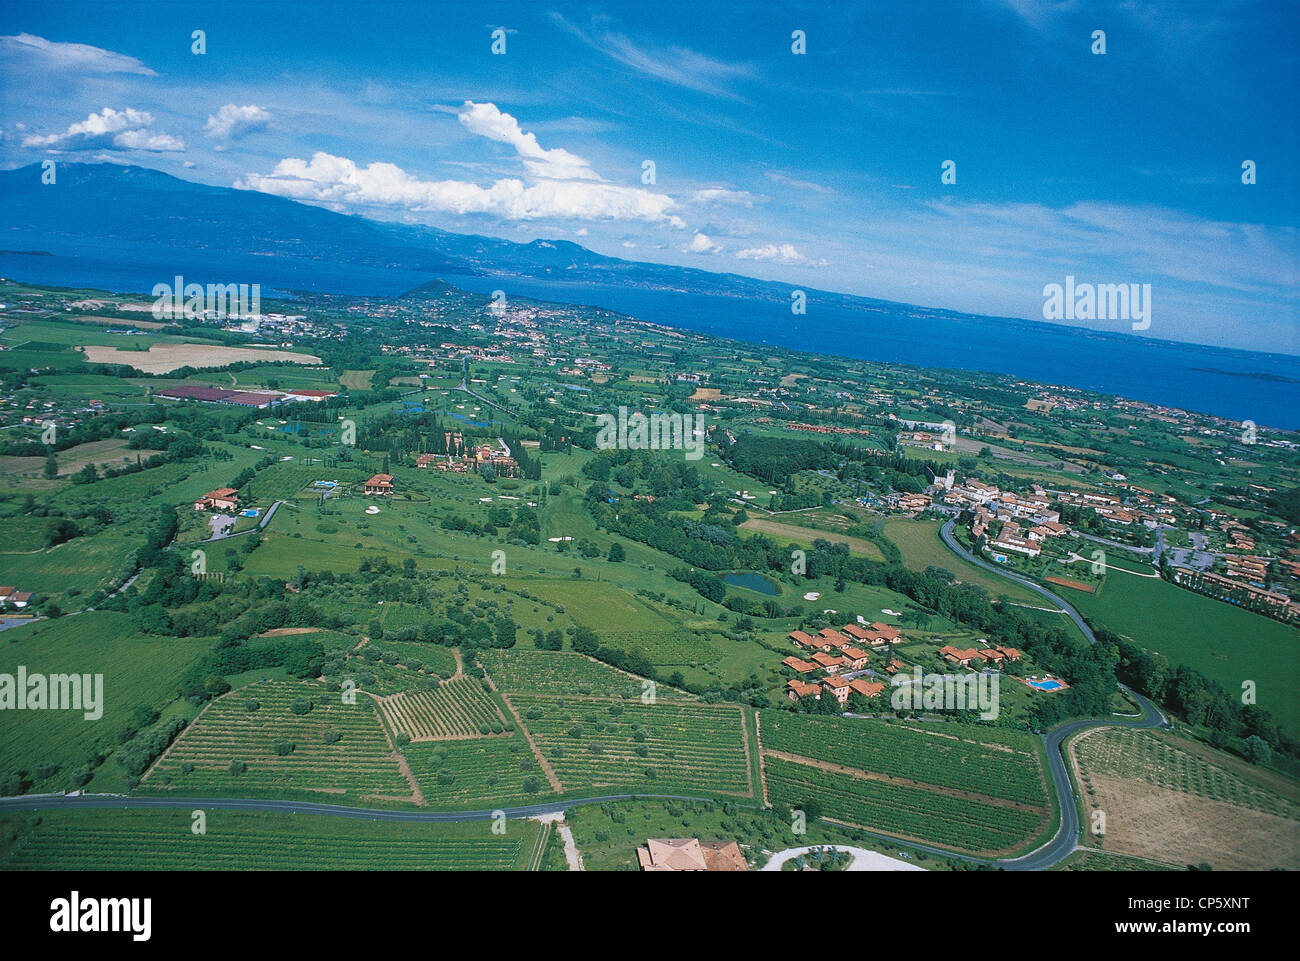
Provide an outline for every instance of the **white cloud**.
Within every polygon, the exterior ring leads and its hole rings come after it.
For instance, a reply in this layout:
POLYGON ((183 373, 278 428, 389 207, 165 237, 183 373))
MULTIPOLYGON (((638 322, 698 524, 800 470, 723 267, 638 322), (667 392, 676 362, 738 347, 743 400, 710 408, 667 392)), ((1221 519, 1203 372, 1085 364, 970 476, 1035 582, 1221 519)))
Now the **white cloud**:
POLYGON ((690 242, 681 248, 683 253, 700 254, 715 254, 721 252, 722 247, 714 242, 710 237, 703 233, 696 231, 690 242))
POLYGON ((149 131, 154 119, 150 113, 129 108, 121 111, 106 107, 97 114, 92 112, 86 120, 71 124, 65 132, 43 136, 31 135, 24 138, 23 147, 46 147, 60 149, 111 149, 168 152, 185 150, 185 144, 182 139, 163 133, 149 131))
POLYGON ((599 176, 592 170, 588 161, 561 148, 542 149, 533 133, 524 133, 515 117, 501 111, 493 103, 476 103, 467 100, 458 115, 459 122, 470 132, 513 146, 534 177, 566 180, 577 179, 600 180, 599 176))
POLYGON ((720 188, 704 188, 695 192, 690 198, 692 203, 736 203, 749 207, 753 206, 756 198, 750 192, 720 188))
POLYGON ((238 139, 250 133, 265 127, 272 117, 264 108, 254 105, 239 106, 234 104, 226 104, 221 107, 215 115, 209 115, 205 127, 205 133, 209 136, 222 140, 238 139))
POLYGON ((749 259, 763 261, 771 261, 789 264, 805 264, 811 262, 791 244, 774 244, 770 243, 759 247, 745 249, 737 252, 735 256, 739 259, 749 259))
POLYGON ((794 178, 776 171, 766 171, 765 176, 774 182, 796 190, 824 194, 834 193, 832 188, 813 182, 794 178))
POLYGON ((362 168, 349 159, 317 151, 309 161, 288 157, 279 162, 270 175, 248 174, 234 186, 298 199, 337 205, 395 208, 414 213, 428 212, 487 215, 511 221, 545 220, 642 221, 684 230, 685 222, 673 212, 677 205, 672 197, 637 187, 621 185, 602 180, 585 159, 561 148, 544 149, 533 134, 524 132, 516 119, 490 103, 464 102, 457 119, 471 133, 512 146, 523 161, 529 180, 503 177, 487 185, 458 180, 427 181, 416 178, 394 164, 376 161, 362 168))
POLYGON ((317 151, 308 162, 294 157, 281 160, 268 177, 251 173, 234 185, 239 188, 256 190, 296 199, 346 205, 398 208, 413 212, 435 212, 459 214, 485 214, 508 220, 566 219, 575 220, 638 220, 683 228, 686 224, 670 212, 676 205, 670 196, 604 182, 544 180, 528 185, 516 178, 499 179, 488 186, 458 180, 426 181, 414 177, 392 163, 375 162, 362 168, 349 159, 317 151))
POLYGON ((757 73, 752 65, 722 61, 690 49, 676 46, 665 48, 635 43, 624 34, 608 31, 590 34, 568 21, 560 13, 550 13, 554 22, 595 50, 610 57, 624 66, 643 74, 674 85, 719 97, 740 99, 729 87, 734 81, 752 78, 757 73))
POLYGON ((85 44, 56 42, 34 35, 22 33, 10 36, 0 36, 0 61, 21 64, 26 68, 47 71, 66 71, 94 74, 128 73, 156 77, 155 72, 133 57, 85 44))

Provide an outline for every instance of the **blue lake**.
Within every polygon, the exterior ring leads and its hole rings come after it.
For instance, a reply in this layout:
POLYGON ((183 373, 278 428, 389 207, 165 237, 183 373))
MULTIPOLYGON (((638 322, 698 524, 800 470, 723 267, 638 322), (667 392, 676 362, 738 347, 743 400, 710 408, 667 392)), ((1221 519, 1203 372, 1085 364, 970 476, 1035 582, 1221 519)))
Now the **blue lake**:
POLYGON ((751 572, 733 572, 725 575, 722 579, 725 584, 732 586, 741 587, 771 596, 779 595, 780 589, 776 583, 765 576, 751 572))

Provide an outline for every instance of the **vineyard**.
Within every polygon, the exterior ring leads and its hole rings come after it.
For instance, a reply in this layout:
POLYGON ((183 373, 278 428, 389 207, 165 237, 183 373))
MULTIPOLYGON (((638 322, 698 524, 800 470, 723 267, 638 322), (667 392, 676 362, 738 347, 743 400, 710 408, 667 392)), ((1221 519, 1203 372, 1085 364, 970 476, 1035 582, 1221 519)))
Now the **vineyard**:
POLYGON ((649 704, 580 697, 560 699, 533 695, 510 695, 510 699, 567 790, 635 788, 669 793, 683 790, 751 796, 753 789, 749 756, 746 750, 742 709, 730 704, 716 706, 678 702, 649 704))
POLYGON ((870 772, 1041 806, 1048 804, 1042 772, 1033 739, 1028 735, 1003 730, 947 724, 929 731, 900 725, 774 712, 763 715, 763 747, 870 772), (991 744, 984 739, 992 735, 1003 743, 991 744))
POLYGON ((489 694, 484 691, 477 679, 463 676, 453 681, 443 682, 434 690, 408 691, 378 698, 376 702, 385 720, 396 735, 405 734, 414 742, 476 738, 486 735, 503 733, 507 723, 489 694))
POLYGON ((1300 805, 1294 797, 1288 799, 1257 785, 1218 765, 1185 751, 1154 734, 1143 731, 1111 729, 1094 732, 1076 741, 1074 748, 1081 776, 1102 775, 1141 780, 1158 787, 1232 804, 1240 807, 1293 819, 1300 817, 1300 805))
POLYGON ((293 815, 207 810, 205 835, 194 835, 190 810, 50 812, 42 815, 41 823, 0 861, 0 870, 377 870, 524 870, 537 840, 537 821, 509 820, 504 836, 491 834, 489 821, 458 823, 421 823, 379 822, 313 815, 293 815))
POLYGON ((343 704, 338 693, 327 693, 319 684, 271 679, 236 690, 211 703, 181 736, 141 784, 156 790, 177 790, 190 795, 205 792, 218 794, 269 795, 306 792, 348 796, 352 799, 369 796, 410 797, 411 791, 388 744, 375 709, 367 698, 358 696, 356 704, 343 704), (305 713, 294 712, 309 706, 305 713))
MULTIPOLYGON (((646 683, 642 678, 629 674, 576 653, 513 649, 508 651, 480 651, 478 657, 500 690, 511 692, 565 695, 593 695, 603 697, 639 698, 646 683)), ((656 699, 687 699, 691 696, 660 683, 655 689, 656 699)))
POLYGON ((1003 853, 1027 841, 1041 826, 1045 813, 979 802, 939 792, 873 781, 770 757, 765 762, 770 801, 794 808, 816 801, 824 815, 863 828, 979 854, 1003 853))
POLYGON ((434 808, 488 808, 513 803, 530 803, 555 797, 536 760, 523 737, 517 734, 507 737, 481 738, 477 740, 414 744, 405 749, 404 753, 428 805, 434 808))

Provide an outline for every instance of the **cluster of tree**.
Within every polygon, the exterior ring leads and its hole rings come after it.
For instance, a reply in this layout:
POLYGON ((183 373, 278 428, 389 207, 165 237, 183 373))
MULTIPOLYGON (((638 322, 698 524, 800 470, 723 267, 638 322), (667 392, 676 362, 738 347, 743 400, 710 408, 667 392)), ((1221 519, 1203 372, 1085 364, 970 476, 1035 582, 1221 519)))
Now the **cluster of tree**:
POLYGON ((115 752, 116 759, 131 777, 136 778, 143 774, 158 756, 167 748, 186 725, 185 718, 173 717, 152 730, 137 735, 115 752))
MULTIPOLYGON (((604 486, 612 481, 627 489, 643 489, 660 498, 675 493, 693 503, 698 499, 701 479, 698 469, 684 458, 665 456, 661 452, 645 450, 608 449, 599 451, 582 466, 582 474, 604 486)), ((600 490, 607 491, 607 487, 600 486, 600 490)))
POLYGON ((689 585, 706 599, 721 604, 727 593, 726 586, 720 578, 705 571, 684 567, 680 567, 669 571, 670 576, 689 585))
POLYGON ((1114 648, 1118 653, 1117 675, 1131 688, 1184 718, 1190 724, 1208 729, 1210 741, 1215 747, 1226 748, 1233 737, 1245 738, 1258 737, 1272 749, 1292 757, 1300 757, 1300 743, 1288 736, 1267 711, 1254 704, 1243 704, 1240 692, 1234 697, 1216 681, 1185 665, 1172 666, 1164 655, 1144 649, 1104 629, 1097 629, 1098 640, 1114 648))

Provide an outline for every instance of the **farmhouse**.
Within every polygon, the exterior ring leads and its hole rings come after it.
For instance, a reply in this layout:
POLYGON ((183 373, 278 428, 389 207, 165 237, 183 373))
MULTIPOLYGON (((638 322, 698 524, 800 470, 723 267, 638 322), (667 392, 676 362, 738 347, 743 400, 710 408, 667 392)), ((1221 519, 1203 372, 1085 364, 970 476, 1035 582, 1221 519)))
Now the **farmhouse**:
POLYGON ((697 838, 685 839, 648 839, 646 845, 637 849, 638 863, 642 871, 746 871, 748 866, 735 841, 725 842, 702 843, 697 838))
POLYGON ((222 488, 206 493, 194 503, 193 507, 195 511, 212 510, 233 511, 238 508, 239 502, 236 489, 230 488, 222 488))
POLYGON ((870 643, 873 647, 897 643, 902 636, 898 630, 882 622, 875 622, 870 625, 869 629, 863 632, 864 636, 859 638, 870 643))
POLYGON ((877 697, 885 690, 885 686, 883 682, 868 681, 862 678, 857 678, 849 682, 849 686, 851 690, 865 697, 870 698, 877 697))
POLYGON ((824 628, 819 631, 819 636, 823 641, 823 649, 826 650, 831 648, 840 649, 850 645, 850 640, 834 628, 824 628))
POLYGON ((825 652, 820 651, 812 655, 812 660, 819 666, 828 671, 840 668, 844 663, 842 658, 837 657, 825 652))
POLYGON ((859 670, 867 666, 869 658, 867 652, 850 645, 841 650, 841 654, 847 667, 854 670, 859 670))
POLYGON ((2 586, 0 590, 0 609, 11 607, 19 610, 28 606, 32 597, 32 592, 23 592, 12 586, 2 586))
POLYGON ((986 654, 973 648, 959 649, 950 645, 946 645, 939 650, 939 654, 947 661, 963 666, 968 666, 972 660, 984 660, 986 654))
POLYGON ((818 664, 802 660, 792 655, 782 660, 782 664, 801 674, 806 674, 814 672, 818 669, 818 664))
POLYGON ((808 634, 799 630, 793 630, 788 636, 796 644, 802 647, 815 650, 821 648, 821 645, 808 634))
POLYGON ((806 696, 810 696, 815 700, 820 699, 820 693, 821 689, 818 684, 795 679, 787 682, 787 693, 789 698, 795 702, 806 696))
POLYGON ((835 698, 839 703, 843 704, 847 702, 851 687, 851 682, 844 678, 836 675, 832 675, 822 679, 822 684, 835 698))
POLYGON ((364 493, 367 495, 380 495, 378 496, 391 495, 393 492, 393 484, 394 476, 390 474, 379 473, 374 475, 364 483, 364 493))

